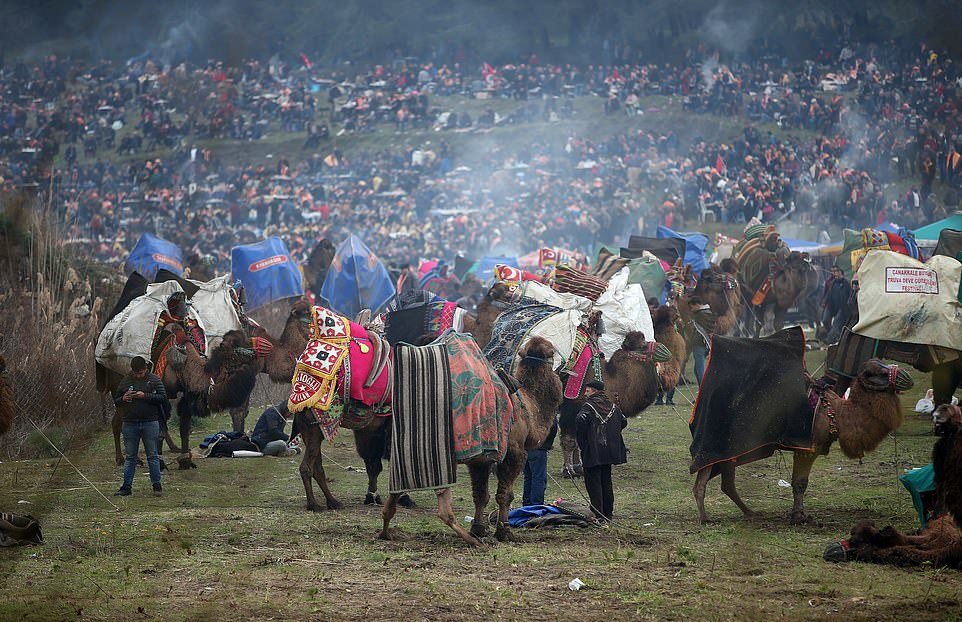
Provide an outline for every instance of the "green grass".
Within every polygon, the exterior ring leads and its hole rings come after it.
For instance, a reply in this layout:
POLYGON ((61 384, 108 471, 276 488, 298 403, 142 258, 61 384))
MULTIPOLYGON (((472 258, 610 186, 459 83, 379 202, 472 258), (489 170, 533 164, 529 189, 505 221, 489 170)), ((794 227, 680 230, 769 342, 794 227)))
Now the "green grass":
MULTIPOLYGON (((367 481, 348 432, 323 449, 333 490, 346 504, 345 510, 315 514, 306 512, 296 459, 200 460, 200 469, 166 475, 164 498, 149 497, 145 469, 138 470, 134 496, 119 500, 117 513, 67 465, 52 459, 0 463, 0 508, 32 514, 42 520, 46 545, 3 550, 0 556, 0 619, 162 619, 166 620, 241 619, 501 619, 552 611, 566 619, 603 620, 638 618, 731 620, 843 618, 853 620, 945 619, 959 616, 961 579, 957 571, 824 563, 820 557, 825 544, 844 537, 855 521, 864 517, 908 531, 916 526, 915 511, 895 476, 905 468, 927 464, 933 440, 929 423, 907 411, 929 382, 918 374, 916 388, 904 397, 906 425, 861 462, 846 460, 837 450, 817 461, 806 502, 819 524, 793 527, 786 522, 792 492, 776 482, 790 479, 791 455, 781 454, 738 470, 739 491, 762 518, 749 524, 712 481, 707 509, 719 524, 698 526, 688 470, 688 389, 680 388, 676 408, 652 407, 628 426, 629 464, 615 469, 616 526, 606 531, 569 529, 518 533, 521 542, 470 550, 434 516, 433 494, 415 494, 421 509, 398 512, 399 542, 375 540, 380 521, 378 509, 360 505, 367 481), (588 586, 574 593, 565 586, 576 576, 588 586)), ((120 468, 112 465, 112 442, 105 433, 69 457, 108 496, 120 483, 120 468)), ((581 498, 581 484, 559 479, 561 451, 550 452, 548 497, 581 498)), ((468 480, 465 472, 454 493, 458 518, 473 514, 468 480)), ((229 425, 226 416, 206 420, 192 440, 229 425)), ((809 369, 817 369, 822 353, 809 354, 809 369)))

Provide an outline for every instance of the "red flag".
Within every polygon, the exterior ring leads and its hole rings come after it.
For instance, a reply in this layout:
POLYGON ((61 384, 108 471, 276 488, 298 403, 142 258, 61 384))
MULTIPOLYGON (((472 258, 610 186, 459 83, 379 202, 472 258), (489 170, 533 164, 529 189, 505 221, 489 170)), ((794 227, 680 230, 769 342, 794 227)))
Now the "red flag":
POLYGON ((312 63, 305 53, 300 53, 300 57, 303 63, 308 69, 312 69, 312 63))
POLYGON ((725 163, 721 155, 716 156, 716 160, 714 168, 718 173, 722 173, 725 168, 725 163))

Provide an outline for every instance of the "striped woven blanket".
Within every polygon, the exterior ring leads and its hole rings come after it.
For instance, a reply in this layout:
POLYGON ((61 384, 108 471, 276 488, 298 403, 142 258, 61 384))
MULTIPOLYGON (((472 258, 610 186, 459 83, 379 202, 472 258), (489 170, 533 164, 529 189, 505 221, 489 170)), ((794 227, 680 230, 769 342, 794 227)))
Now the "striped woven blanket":
POLYGON ((395 350, 395 384, 393 405, 390 492, 397 492, 448 487, 456 482, 456 465, 484 455, 498 461, 504 457, 515 416, 514 409, 507 387, 483 356, 474 339, 468 334, 448 332, 439 340, 426 346, 398 345, 395 350))
POLYGON ((577 294, 596 302, 607 288, 607 282, 600 278, 563 265, 557 267, 553 287, 556 291, 577 294))
POLYGON ((420 347, 399 344, 395 349, 391 468, 389 489, 392 494, 415 490, 444 488, 456 483, 456 462, 454 458, 451 407, 451 390, 447 348, 443 342, 420 347))

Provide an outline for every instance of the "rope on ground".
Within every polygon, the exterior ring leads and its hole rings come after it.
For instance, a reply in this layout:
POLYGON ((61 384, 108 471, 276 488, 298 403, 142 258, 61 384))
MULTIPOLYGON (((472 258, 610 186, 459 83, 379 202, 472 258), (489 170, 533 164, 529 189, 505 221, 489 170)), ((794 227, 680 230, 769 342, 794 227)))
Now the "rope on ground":
POLYGON ((89 480, 46 435, 40 427, 28 415, 26 418, 42 437, 60 456, 64 460, 72 467, 73 467, 82 478, 92 488, 117 512, 121 509, 109 500, 110 499, 103 494, 100 489, 89 480))

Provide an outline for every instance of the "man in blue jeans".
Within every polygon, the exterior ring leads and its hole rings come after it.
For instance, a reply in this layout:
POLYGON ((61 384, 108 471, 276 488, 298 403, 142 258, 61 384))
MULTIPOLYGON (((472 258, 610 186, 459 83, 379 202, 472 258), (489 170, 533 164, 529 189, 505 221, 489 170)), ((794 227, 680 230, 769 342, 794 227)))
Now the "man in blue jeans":
POLYGON ((547 481, 547 453, 552 447, 558 428, 557 421, 552 426, 543 444, 536 449, 527 452, 527 460, 524 470, 524 481, 522 499, 522 506, 535 505, 543 505, 547 481))
POLYGON ((139 446, 143 442, 154 494, 159 497, 162 493, 160 463, 158 455, 159 441, 159 423, 162 406, 167 399, 163 383, 159 377, 149 372, 147 362, 143 357, 137 356, 131 360, 131 373, 125 376, 114 391, 114 401, 122 416, 123 422, 122 432, 126 457, 124 465, 123 484, 114 496, 131 496, 139 446))

